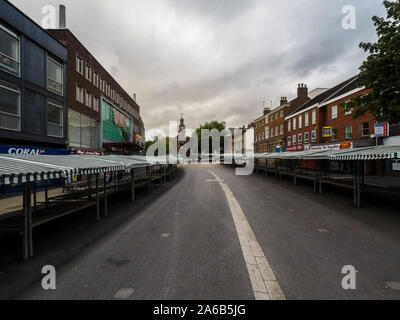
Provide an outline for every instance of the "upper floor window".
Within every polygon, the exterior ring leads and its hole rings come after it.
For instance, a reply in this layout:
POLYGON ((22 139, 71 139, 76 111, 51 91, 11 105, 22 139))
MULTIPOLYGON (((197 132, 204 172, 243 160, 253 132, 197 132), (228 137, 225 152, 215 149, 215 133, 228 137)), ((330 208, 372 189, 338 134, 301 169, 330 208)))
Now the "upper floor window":
POLYGON ((352 126, 346 126, 345 131, 345 139, 352 139, 352 126))
POLYGON ((0 69, 7 72, 12 74, 18 77, 20 76, 20 38, 15 34, 0 24, 0 69))
POLYGON ((280 112, 280 117, 283 118, 284 116, 284 112, 282 109, 280 112))
POLYGON ((289 120, 287 124, 288 126, 288 132, 292 131, 291 130, 291 120, 289 120))
POLYGON ((305 132, 304 137, 304 141, 306 144, 309 143, 309 132, 305 132))
POLYGON ((267 140, 269 137, 269 127, 266 127, 265 132, 265 136, 267 140))
POLYGON ((92 94, 90 92, 86 91, 86 104, 88 107, 92 107, 92 94))
POLYGON ((63 105, 57 102, 52 102, 48 101, 47 104, 47 136, 62 137, 63 135, 63 105))
POLYGON ((331 119, 337 119, 338 113, 338 107, 336 106, 332 106, 331 111, 331 119))
POLYGON ((76 71, 83 75, 83 59, 78 56, 76 58, 76 71))
POLYGON ((54 60, 49 57, 48 56, 47 63, 47 89, 61 95, 63 95, 63 66, 54 60))
POLYGON ((99 76, 98 74, 94 72, 93 75, 93 83, 97 88, 99 85, 99 76))
POLYGON ((306 127, 310 126, 309 125, 309 112, 306 112, 305 115, 305 120, 304 118, 305 126, 306 127))
POLYGON ((83 88, 82 88, 78 86, 76 88, 76 100, 80 102, 81 103, 85 102, 82 100, 84 99, 83 88))
POLYGON ((360 124, 361 136, 364 137, 369 136, 369 124, 368 122, 364 122, 360 124))
POLYGON ((293 135, 292 140, 293 145, 296 145, 296 135, 293 135))
POLYGON ((94 111, 99 111, 99 99, 95 97, 93 99, 93 107, 94 111))
POLYGON ((316 110, 313 110, 312 113, 312 125, 315 125, 316 123, 316 110))
POLYGON ((280 135, 283 135, 284 133, 284 124, 281 124, 280 127, 280 135))
POLYGON ((4 85, 0 82, 0 128, 5 129, 11 130, 20 131, 21 124, 20 109, 20 92, 19 88, 12 85, 4 85))
POLYGON ((296 130, 297 126, 297 118, 293 118, 293 130, 296 130))
POLYGON ((92 73, 91 68, 87 63, 85 68, 86 70, 85 75, 86 73, 86 79, 91 82, 92 78, 92 73))
POLYGON ((299 129, 302 129, 303 120, 303 116, 301 114, 299 117, 299 124, 298 125, 299 129))

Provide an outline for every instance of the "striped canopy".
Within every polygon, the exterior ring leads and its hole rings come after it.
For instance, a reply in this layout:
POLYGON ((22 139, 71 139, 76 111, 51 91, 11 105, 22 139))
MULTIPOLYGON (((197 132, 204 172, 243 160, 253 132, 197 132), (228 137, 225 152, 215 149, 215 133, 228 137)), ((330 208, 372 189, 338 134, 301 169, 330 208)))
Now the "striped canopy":
POLYGON ((340 152, 330 155, 328 159, 335 160, 368 160, 391 159, 400 159, 400 146, 379 146, 375 147, 348 150, 345 152, 340 152))

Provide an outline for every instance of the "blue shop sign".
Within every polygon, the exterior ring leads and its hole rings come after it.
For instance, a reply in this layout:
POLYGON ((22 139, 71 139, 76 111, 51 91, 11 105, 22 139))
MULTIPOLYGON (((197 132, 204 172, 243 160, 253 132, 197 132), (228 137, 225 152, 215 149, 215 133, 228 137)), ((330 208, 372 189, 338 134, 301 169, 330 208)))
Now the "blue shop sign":
POLYGON ((0 148, 0 154, 24 155, 69 155, 75 153, 68 150, 60 149, 37 148, 33 147, 13 146, 5 146, 1 145, 0 148))

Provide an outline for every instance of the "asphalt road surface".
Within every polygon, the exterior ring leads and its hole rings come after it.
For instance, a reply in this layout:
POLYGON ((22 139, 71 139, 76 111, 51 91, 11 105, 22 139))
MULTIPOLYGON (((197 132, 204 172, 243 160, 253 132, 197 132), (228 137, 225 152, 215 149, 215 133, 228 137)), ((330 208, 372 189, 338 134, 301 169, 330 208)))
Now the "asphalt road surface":
MULTIPOLYGON (((288 181, 279 182, 271 177, 267 178, 262 175, 236 176, 233 167, 218 165, 188 165, 181 169, 181 178, 119 226, 95 240, 69 260, 57 267, 57 290, 47 291, 42 289, 40 279, 27 286, 14 298, 31 299, 228 299, 246 300, 258 298, 287 299, 400 299, 400 214, 397 208, 372 202, 368 203, 361 209, 352 208, 352 195, 330 191, 322 195, 313 193, 312 186, 302 183, 295 187, 288 181), (347 265, 354 266, 356 271, 356 290, 343 290, 342 285, 342 268, 347 265)), ((113 206, 111 213, 117 210, 129 212, 130 205, 113 206)), ((42 259, 35 264, 47 262, 42 259)))

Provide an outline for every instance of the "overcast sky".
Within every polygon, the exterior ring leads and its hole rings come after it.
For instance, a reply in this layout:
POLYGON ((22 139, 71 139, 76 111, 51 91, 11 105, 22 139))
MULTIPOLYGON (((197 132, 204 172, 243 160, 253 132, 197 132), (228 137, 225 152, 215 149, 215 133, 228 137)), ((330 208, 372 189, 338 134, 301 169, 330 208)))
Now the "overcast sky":
POLYGON ((263 101, 276 107, 281 96, 294 97, 298 83, 306 83, 310 89, 318 87, 329 87, 355 74, 366 54, 357 46, 362 41, 376 40, 376 33, 371 19, 373 15, 385 15, 381 0, 117 0, 58 0, 11 0, 15 5, 40 24, 42 19, 41 10, 45 4, 57 5, 63 3, 67 6, 67 26, 115 78, 129 94, 136 93, 149 139, 160 130, 167 132, 168 120, 178 120, 182 112, 188 127, 195 128, 205 121, 212 120, 226 121, 229 127, 246 125, 261 115, 263 101), (356 10, 356 30, 346 30, 342 28, 342 8, 346 5, 353 5, 356 10))

